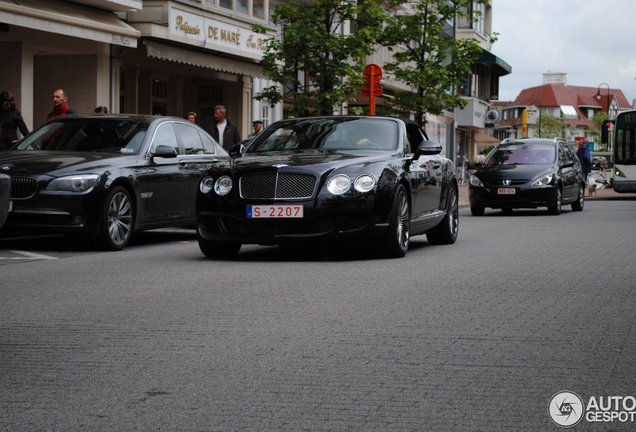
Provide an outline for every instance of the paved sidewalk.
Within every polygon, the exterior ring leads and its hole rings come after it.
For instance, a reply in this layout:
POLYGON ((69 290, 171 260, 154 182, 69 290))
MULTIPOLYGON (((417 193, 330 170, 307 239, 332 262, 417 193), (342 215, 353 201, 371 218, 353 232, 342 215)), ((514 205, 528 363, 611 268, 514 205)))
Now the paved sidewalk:
MULTIPOLYGON (((615 192, 612 188, 607 188, 598 190, 590 196, 586 195, 585 200, 601 200, 624 199, 632 199, 636 197, 636 194, 626 193, 619 193, 615 192)), ((459 207, 469 207, 468 186, 459 186, 459 207)))

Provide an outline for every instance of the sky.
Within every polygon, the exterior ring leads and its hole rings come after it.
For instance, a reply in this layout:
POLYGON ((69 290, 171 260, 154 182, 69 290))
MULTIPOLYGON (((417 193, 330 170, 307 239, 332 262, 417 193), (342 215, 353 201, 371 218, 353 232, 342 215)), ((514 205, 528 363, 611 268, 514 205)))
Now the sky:
POLYGON ((493 14, 492 31, 499 34, 498 39, 492 46, 491 52, 512 66, 512 73, 500 78, 499 101, 513 101, 523 89, 543 85, 543 73, 554 72, 567 73, 567 84, 571 85, 601 88, 601 94, 606 95, 607 87, 622 90, 630 105, 636 97, 636 0, 492 0, 492 10, 493 14))

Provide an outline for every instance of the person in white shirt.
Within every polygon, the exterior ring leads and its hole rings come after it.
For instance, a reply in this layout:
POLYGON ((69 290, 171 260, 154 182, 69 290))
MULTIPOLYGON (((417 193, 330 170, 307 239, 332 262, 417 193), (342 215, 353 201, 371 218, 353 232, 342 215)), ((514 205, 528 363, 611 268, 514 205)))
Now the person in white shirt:
POLYGON ((226 119, 226 108, 221 105, 215 107, 214 114, 216 122, 208 127, 208 131, 217 142, 227 151, 231 150, 233 146, 241 141, 240 134, 235 124, 226 119))

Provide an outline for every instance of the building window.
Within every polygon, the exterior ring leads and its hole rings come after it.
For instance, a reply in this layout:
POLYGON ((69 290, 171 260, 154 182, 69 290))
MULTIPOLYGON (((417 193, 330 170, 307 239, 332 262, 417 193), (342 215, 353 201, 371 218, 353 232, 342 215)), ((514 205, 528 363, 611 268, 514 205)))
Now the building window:
POLYGON ((576 110, 574 106, 568 105, 562 105, 560 106, 561 114, 564 118, 573 119, 578 119, 578 115, 576 110))
POLYGON ((203 4, 207 6, 216 7, 229 11, 233 11, 262 20, 265 20, 265 0, 203 0, 203 4))

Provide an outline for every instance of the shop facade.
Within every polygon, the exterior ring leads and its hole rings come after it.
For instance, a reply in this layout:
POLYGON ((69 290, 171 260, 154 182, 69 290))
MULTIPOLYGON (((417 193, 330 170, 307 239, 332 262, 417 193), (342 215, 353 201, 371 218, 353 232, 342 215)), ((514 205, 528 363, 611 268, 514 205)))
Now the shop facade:
MULTIPOLYGON (((71 108, 80 112, 92 112, 97 105, 108 105, 111 97, 111 47, 118 46, 136 49, 140 32, 124 22, 111 10, 101 9, 55 0, 20 0, 19 4, 9 0, 0 0, 0 55, 3 60, 0 64, 0 87, 13 93, 29 130, 42 125, 53 106, 53 92, 62 87, 68 94, 71 108)), ((109 4, 117 8, 129 9, 137 4, 141 7, 141 1, 123 0, 127 5, 117 4, 117 0, 109 4)))
POLYGON ((197 123, 206 127, 212 120, 215 105, 226 105, 229 120, 237 124, 243 138, 250 133, 252 120, 261 119, 266 125, 282 117, 282 109, 253 99, 257 91, 271 84, 263 75, 259 63, 263 53, 265 35, 254 33, 249 22, 232 18, 233 14, 219 13, 191 2, 118 0, 86 0, 79 4, 58 0, 21 0, 17 6, 10 0, 0 0, 0 53, 4 60, 0 65, 0 88, 12 92, 30 130, 42 124, 51 110, 53 91, 62 87, 68 95, 71 108, 79 112, 92 112, 96 106, 106 105, 111 112, 165 115, 185 117, 189 111, 197 112, 197 123))

